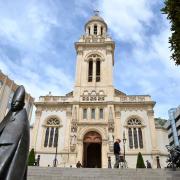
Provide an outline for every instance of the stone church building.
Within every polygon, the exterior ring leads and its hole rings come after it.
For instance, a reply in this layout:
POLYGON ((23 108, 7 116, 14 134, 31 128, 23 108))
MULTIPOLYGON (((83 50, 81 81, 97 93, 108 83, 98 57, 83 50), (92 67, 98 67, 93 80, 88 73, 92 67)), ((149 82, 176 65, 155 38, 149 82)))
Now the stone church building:
MULTIPOLYGON (((40 166, 52 166, 57 152, 57 167, 75 167, 77 162, 80 161, 84 167, 91 167, 108 168, 108 157, 111 157, 112 167, 114 163, 113 142, 118 138, 123 139, 124 136, 127 140, 125 144, 126 160, 129 168, 135 168, 138 152, 142 153, 144 160, 149 160, 153 166, 153 168, 157 168, 156 158, 159 156, 161 167, 165 167, 165 163, 167 156, 167 152, 165 146, 168 142, 167 131, 162 127, 155 124, 153 110, 155 103, 149 95, 129 95, 117 89, 113 86, 113 76, 114 56, 115 42, 107 35, 108 27, 106 23, 101 17, 96 14, 85 24, 85 32, 75 44, 75 48, 77 53, 75 81, 74 91, 68 93, 64 96, 54 96, 50 94, 46 96, 41 96, 37 102, 35 102, 36 112, 35 122, 31 131, 31 148, 34 148, 36 155, 40 155, 40 166)), ((122 155, 124 150, 123 145, 123 141, 120 142, 122 155)))

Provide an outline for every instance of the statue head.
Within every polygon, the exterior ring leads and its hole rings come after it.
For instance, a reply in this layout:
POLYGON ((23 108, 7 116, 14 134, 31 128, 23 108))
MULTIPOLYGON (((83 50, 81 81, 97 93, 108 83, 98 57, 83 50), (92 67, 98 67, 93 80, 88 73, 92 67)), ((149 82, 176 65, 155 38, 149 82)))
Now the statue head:
POLYGON ((23 108, 25 104, 24 102, 25 98, 25 90, 24 85, 23 87, 22 85, 18 87, 15 92, 11 103, 11 110, 14 112, 18 111, 22 109, 23 109, 23 108))

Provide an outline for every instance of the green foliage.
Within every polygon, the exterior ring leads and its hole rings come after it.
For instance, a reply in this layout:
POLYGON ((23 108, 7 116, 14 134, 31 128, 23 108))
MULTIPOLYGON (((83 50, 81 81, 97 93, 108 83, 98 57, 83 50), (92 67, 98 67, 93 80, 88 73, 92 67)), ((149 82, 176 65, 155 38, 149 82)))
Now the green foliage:
POLYGON ((31 150, 29 154, 28 162, 28 166, 34 166, 35 160, 35 154, 34 149, 31 149, 31 150))
POLYGON ((138 155, 137 160, 136 168, 146 168, 146 166, 145 166, 143 158, 141 153, 139 151, 138 155))
POLYGON ((178 0, 165 0, 164 5, 165 3, 165 7, 160 10, 165 14, 167 14, 167 19, 169 19, 171 24, 171 28, 172 34, 170 38, 169 39, 169 43, 171 44, 171 48, 172 54, 171 58, 175 61, 176 65, 180 65, 180 1, 178 0))
POLYGON ((154 119, 156 123, 157 122, 160 126, 164 126, 167 121, 166 119, 163 119, 159 117, 160 118, 156 118, 154 119))

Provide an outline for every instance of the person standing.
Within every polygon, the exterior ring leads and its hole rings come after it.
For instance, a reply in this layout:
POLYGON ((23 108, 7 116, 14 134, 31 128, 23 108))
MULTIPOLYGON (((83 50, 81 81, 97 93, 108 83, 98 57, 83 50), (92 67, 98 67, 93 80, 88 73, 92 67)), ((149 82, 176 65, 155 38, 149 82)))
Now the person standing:
POLYGON ((76 165, 77 168, 81 168, 82 166, 79 160, 76 165))
POLYGON ((116 161, 114 165, 114 168, 119 168, 120 156, 120 144, 121 140, 120 139, 116 139, 116 141, 114 143, 114 149, 115 161, 116 161))
POLYGON ((145 167, 149 168, 152 168, 151 163, 147 160, 146 159, 147 166, 145 167))

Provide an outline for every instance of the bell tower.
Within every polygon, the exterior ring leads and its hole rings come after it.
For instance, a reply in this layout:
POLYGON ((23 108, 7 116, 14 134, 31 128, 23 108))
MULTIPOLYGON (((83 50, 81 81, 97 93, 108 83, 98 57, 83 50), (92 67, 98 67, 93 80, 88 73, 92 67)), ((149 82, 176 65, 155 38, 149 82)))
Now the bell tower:
POLYGON ((109 96, 113 95, 114 88, 113 87, 113 75, 114 55, 115 42, 107 35, 108 29, 106 22, 98 15, 97 11, 95 11, 95 15, 91 17, 89 21, 85 24, 84 31, 85 29, 84 35, 82 35, 78 42, 75 43, 75 47, 77 55, 76 70, 75 85, 74 92, 74 96, 77 101, 81 100, 80 98, 84 95, 86 96, 92 93, 96 94, 103 93, 106 97, 107 100, 109 96))

